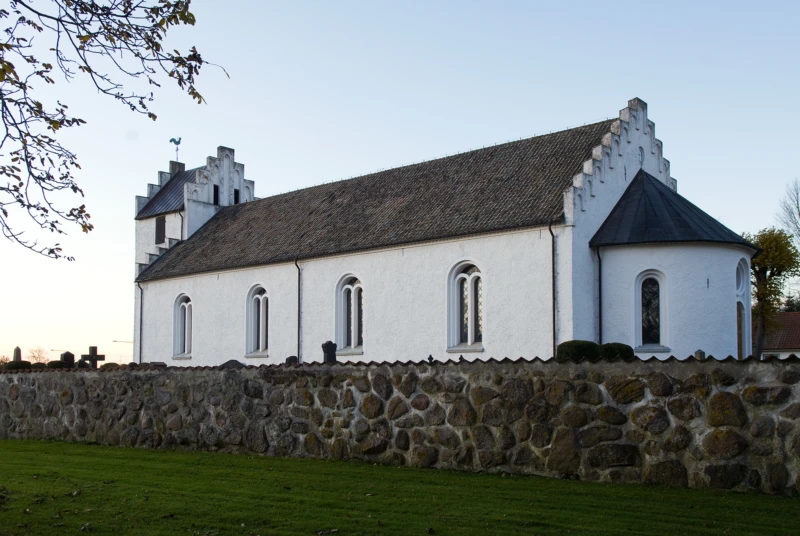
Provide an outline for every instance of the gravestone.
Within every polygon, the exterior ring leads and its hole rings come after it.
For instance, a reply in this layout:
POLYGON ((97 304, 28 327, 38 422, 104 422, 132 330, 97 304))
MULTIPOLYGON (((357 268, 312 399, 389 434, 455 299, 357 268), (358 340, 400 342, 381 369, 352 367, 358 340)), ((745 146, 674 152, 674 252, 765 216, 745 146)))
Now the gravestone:
POLYGON ((18 362, 22 360, 21 351, 20 347, 16 347, 13 352, 13 361, 14 361, 18 362))
POLYGON ((297 356, 289 356, 288 358, 287 356, 285 363, 288 365, 295 365, 299 364, 299 361, 297 356))
POLYGON ((327 341, 321 345, 322 347, 324 355, 324 363, 329 364, 336 364, 336 353, 337 345, 331 341, 327 341))
POLYGON ((60 355, 60 359, 62 363, 63 363, 70 368, 73 368, 75 363, 75 356, 71 352, 67 351, 60 355))
POLYGON ((96 346, 89 346, 89 354, 81 355, 81 362, 89 363, 89 368, 96 369, 97 367, 97 361, 105 361, 105 355, 98 355, 96 346))

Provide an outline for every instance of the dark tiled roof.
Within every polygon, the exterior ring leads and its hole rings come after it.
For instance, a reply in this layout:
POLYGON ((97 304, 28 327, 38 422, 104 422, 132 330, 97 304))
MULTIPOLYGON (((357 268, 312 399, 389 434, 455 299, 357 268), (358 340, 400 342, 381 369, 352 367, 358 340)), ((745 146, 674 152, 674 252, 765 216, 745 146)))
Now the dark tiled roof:
POLYGON ((757 248, 707 214, 658 180, 644 171, 640 170, 590 242, 592 247, 634 244, 682 242, 704 242, 727 243, 745 246, 757 251, 757 248))
POLYGON ((144 281, 218 270, 254 266, 388 246, 546 224, 553 219, 563 217, 563 191, 571 186, 573 178, 611 127, 611 120, 464 153, 448 157, 300 190, 222 209, 189 239, 173 247, 140 274, 137 280, 144 281))
POLYGON ((157 192, 139 212, 135 219, 142 219, 177 211, 183 210, 184 206, 184 185, 188 182, 194 182, 196 173, 199 168, 178 172, 157 192))
POLYGON ((777 350, 800 350, 800 312, 782 312, 775 315, 773 329, 768 330, 765 339, 764 351, 777 350))

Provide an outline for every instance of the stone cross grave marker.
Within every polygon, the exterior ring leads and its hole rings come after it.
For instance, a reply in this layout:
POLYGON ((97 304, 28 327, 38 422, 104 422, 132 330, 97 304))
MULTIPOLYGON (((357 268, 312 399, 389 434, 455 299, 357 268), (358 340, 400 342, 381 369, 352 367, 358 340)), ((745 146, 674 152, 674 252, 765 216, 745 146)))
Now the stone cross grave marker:
POLYGON ((89 354, 81 355, 81 361, 89 362, 90 368, 95 369, 97 368, 97 361, 105 361, 105 355, 101 355, 97 354, 97 346, 89 346, 89 354))

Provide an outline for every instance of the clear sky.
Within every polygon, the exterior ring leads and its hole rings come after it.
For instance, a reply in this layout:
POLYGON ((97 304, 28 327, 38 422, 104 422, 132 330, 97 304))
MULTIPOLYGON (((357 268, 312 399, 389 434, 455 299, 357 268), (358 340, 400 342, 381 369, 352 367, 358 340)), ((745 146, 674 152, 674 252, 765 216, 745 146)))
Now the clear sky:
POLYGON ((201 166, 220 144, 233 148, 261 197, 613 117, 635 96, 646 101, 680 193, 736 232, 753 232, 774 223, 779 200, 790 180, 799 177, 800 2, 637 2, 296 1, 193 0, 197 26, 174 32, 170 49, 196 45, 206 60, 222 64, 231 76, 205 66, 198 84, 209 104, 199 106, 165 82, 152 107, 160 118, 154 123, 99 95, 80 79, 68 85, 58 79, 56 95, 89 124, 64 135, 62 141, 77 153, 83 168, 78 178, 96 230, 86 236, 75 228, 60 242, 76 262, 49 260, 0 240, 0 355, 9 355, 17 344, 26 352, 33 346, 82 354, 92 344, 114 361, 132 360, 132 343, 133 332, 134 262, 134 195, 142 195, 175 155, 169 138, 182 136, 180 159, 190 167, 201 166))

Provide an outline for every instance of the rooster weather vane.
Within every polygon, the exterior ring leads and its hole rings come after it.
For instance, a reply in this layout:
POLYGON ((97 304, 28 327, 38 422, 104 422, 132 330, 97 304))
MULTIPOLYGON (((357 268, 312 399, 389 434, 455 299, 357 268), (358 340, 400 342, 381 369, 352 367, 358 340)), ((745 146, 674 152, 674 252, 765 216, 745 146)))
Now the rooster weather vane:
POLYGON ((178 137, 180 138, 174 139, 176 138, 171 138, 169 141, 175 145, 176 155, 176 162, 179 161, 178 154, 179 156, 179 147, 182 138, 178 137))

